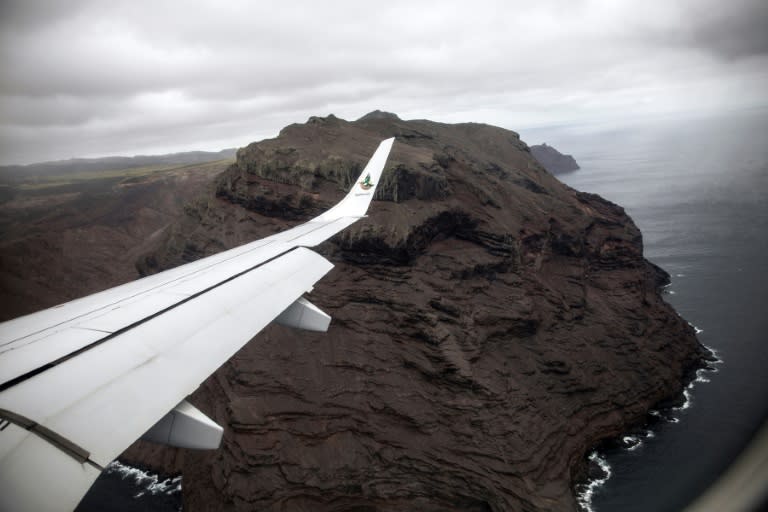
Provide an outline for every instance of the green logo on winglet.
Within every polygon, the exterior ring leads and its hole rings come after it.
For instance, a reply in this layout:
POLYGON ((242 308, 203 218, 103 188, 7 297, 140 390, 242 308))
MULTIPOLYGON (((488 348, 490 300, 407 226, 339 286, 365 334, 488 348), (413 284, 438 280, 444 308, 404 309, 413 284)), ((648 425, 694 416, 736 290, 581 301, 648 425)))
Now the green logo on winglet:
POLYGON ((363 190, 367 190, 374 186, 374 184, 371 180, 370 174, 367 174, 364 179, 360 182, 359 182, 361 187, 363 190))

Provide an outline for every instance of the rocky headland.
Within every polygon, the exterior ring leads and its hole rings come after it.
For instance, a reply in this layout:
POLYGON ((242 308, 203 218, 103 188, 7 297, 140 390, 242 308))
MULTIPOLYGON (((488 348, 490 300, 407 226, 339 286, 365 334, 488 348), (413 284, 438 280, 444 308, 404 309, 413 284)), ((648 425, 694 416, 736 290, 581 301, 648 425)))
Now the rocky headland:
POLYGON ((337 266, 312 292, 310 299, 334 317, 328 334, 314 334, 273 326, 266 329, 200 387, 190 400, 226 428, 221 450, 208 452, 180 451, 139 442, 123 455, 127 460, 183 474, 184 509, 248 511, 438 511, 576 511, 574 485, 587 474, 586 454, 597 444, 643 421, 652 406, 680 393, 687 374, 700 364, 704 351, 691 328, 663 299, 659 288, 669 279, 665 272, 643 258, 642 235, 622 208, 600 197, 570 189, 544 170, 515 132, 480 124, 444 124, 422 120, 403 121, 393 114, 376 111, 352 123, 329 115, 285 127, 278 137, 239 149, 236 162, 216 178, 215 188, 186 204, 183 215, 136 265, 146 275, 229 248, 311 218, 341 198, 382 138, 397 137, 369 216, 317 249, 337 266))
POLYGON ((580 168, 573 156, 569 154, 563 154, 553 147, 543 142, 543 144, 530 146, 530 152, 539 163, 548 171, 553 174, 558 174, 575 171, 580 168))

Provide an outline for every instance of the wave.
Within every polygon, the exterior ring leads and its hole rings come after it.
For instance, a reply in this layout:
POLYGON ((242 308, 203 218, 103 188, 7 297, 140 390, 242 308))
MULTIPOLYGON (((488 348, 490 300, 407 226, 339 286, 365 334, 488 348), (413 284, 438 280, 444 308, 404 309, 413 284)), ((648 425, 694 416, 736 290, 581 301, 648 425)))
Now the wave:
POLYGON ((598 488, 605 484, 611 476, 611 468, 605 457, 596 450, 589 454, 588 459, 590 463, 590 473, 593 469, 600 474, 592 477, 584 484, 578 490, 576 498, 579 508, 586 512, 595 512, 592 503, 594 495, 598 488))
POLYGON ((118 461, 114 461, 105 468, 105 473, 119 475, 123 480, 130 479, 135 486, 142 490, 133 497, 138 499, 148 493, 154 496, 162 494, 169 496, 181 493, 182 487, 182 475, 171 478, 166 478, 161 480, 160 475, 124 464, 118 461))
MULTIPOLYGON (((694 377, 683 390, 683 400, 680 406, 671 408, 672 412, 683 411, 689 409, 693 402, 693 396, 692 392, 696 385, 702 383, 708 383, 712 381, 706 375, 710 373, 716 373, 720 370, 716 367, 724 362, 715 349, 705 346, 705 349, 711 354, 710 358, 705 366, 696 370, 694 377)), ((691 324, 698 333, 704 331, 691 324)), ((680 420, 672 422, 676 423, 680 420)))

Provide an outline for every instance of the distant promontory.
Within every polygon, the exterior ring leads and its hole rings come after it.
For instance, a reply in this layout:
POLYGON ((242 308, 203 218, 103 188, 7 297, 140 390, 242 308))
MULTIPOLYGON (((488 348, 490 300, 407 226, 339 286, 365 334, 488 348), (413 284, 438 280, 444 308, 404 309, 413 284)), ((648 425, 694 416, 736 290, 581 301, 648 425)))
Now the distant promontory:
POLYGON ((543 144, 530 146, 531 153, 534 157, 546 170, 552 174, 557 174, 575 171, 580 168, 573 156, 569 154, 563 154, 553 147, 543 143, 543 144))

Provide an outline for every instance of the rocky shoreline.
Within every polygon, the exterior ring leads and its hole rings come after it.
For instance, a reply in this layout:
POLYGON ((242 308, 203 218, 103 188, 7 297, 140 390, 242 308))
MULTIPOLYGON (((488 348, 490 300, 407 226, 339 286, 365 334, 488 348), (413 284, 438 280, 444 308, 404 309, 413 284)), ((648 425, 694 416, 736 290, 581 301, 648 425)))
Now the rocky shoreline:
POLYGON ((679 413, 690 407, 691 401, 690 394, 695 385, 709 382, 708 378, 704 377, 702 373, 716 372, 718 364, 723 363, 713 352, 705 347, 705 352, 702 363, 693 369, 685 376, 683 389, 678 395, 670 397, 659 402, 639 421, 635 424, 630 426, 619 436, 602 440, 588 456, 584 479, 576 482, 574 488, 581 509, 587 512, 592 510, 592 497, 595 492, 608 481, 611 476, 611 466, 604 456, 619 450, 626 450, 633 451, 639 448, 649 439, 655 437, 657 428, 664 423, 676 423, 680 421, 678 417, 679 413))
POLYGON ((268 234, 316 214, 342 196, 379 140, 394 135, 398 139, 369 217, 318 249, 337 266, 312 294, 312 300, 334 317, 329 333, 317 336, 271 326, 207 381, 191 400, 226 428, 222 450, 208 453, 179 452, 138 443, 124 457, 184 474, 184 509, 271 510, 577 510, 574 487, 587 476, 586 455, 601 441, 618 436, 640 422, 657 403, 682 393, 686 374, 700 366, 706 353, 691 328, 663 299, 659 288, 669 276, 642 257, 642 235, 622 208, 595 195, 573 191, 544 171, 515 132, 480 124, 447 125, 428 121, 403 121, 392 114, 376 112, 351 123, 331 116, 284 128, 279 137, 239 149, 236 163, 218 178, 216 191, 187 206, 185 217, 171 230, 160 248, 140 260, 140 272, 151 273, 268 234))

